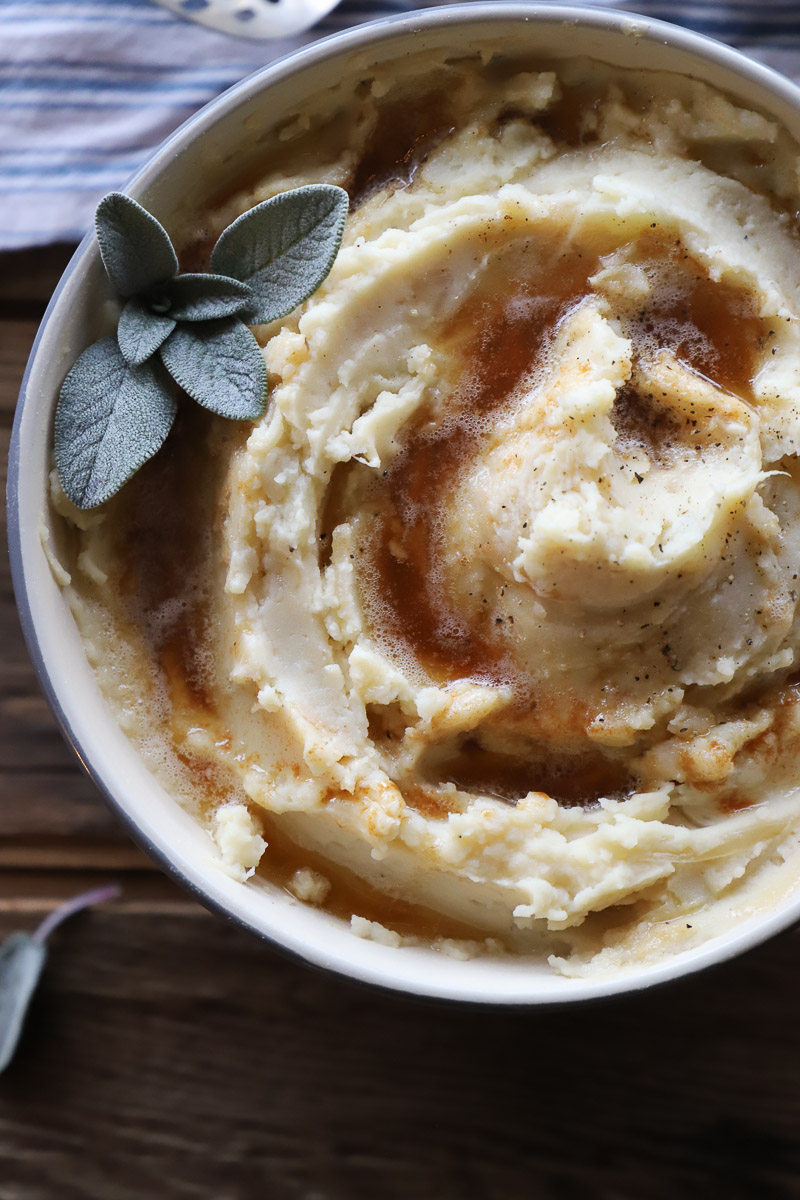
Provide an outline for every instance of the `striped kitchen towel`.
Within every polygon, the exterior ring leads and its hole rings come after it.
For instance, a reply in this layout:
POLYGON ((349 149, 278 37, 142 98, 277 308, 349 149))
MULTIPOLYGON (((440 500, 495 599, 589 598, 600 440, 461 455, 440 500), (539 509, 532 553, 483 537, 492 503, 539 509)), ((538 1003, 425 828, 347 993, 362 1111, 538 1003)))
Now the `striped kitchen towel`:
MULTIPOLYGON (((197 108, 247 74, 311 39, 377 16, 407 12, 423 6, 413 0, 344 0, 320 25, 297 38, 279 42, 254 42, 222 35, 184 21, 148 0, 0 0, 0 250, 79 238, 90 225, 95 204, 103 193, 123 185, 158 143, 197 108)), ((620 0, 603 4, 673 21, 726 40, 792 76, 800 76, 800 0, 620 0)))

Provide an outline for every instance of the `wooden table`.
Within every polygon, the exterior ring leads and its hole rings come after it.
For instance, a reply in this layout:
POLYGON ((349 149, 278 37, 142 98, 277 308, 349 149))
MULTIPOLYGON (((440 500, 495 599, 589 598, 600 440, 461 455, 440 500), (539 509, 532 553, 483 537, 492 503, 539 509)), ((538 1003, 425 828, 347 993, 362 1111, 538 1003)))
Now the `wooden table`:
MULTIPOLYGON (((242 931, 205 912, 157 872, 131 843, 64 746, 33 675, 16 617, 6 554, 2 560, 2 686, 0 690, 0 935, 34 925, 59 899, 102 881, 119 880, 125 895, 111 906, 79 916, 59 932, 16 1059, 0 1082, 0 1200, 429 1200, 577 1200, 600 1197, 628 1200, 707 1194, 735 1198, 800 1197, 800 934, 790 932, 734 963, 649 994, 565 1011, 488 1011, 426 1003, 369 990, 289 961, 242 931)), ((0 257, 0 409, 4 446, 8 440, 18 384, 45 302, 68 257, 68 247, 0 257)))

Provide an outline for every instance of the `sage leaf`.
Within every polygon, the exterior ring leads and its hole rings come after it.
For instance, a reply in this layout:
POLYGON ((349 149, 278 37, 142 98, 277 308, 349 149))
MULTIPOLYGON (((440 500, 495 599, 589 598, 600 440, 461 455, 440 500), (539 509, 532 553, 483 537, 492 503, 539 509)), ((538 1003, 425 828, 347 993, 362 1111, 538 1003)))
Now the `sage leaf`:
POLYGON ((123 357, 132 365, 140 365, 153 355, 175 327, 176 321, 172 316, 155 313, 139 297, 131 297, 126 303, 118 322, 117 339, 123 357))
POLYGON ((114 884, 80 894, 61 905, 46 917, 32 935, 25 933, 13 933, 0 946, 0 1074, 8 1066, 17 1047, 30 1001, 40 977, 47 953, 45 943, 50 934, 65 920, 84 908, 118 898, 121 889, 114 884))
POLYGON ((238 218, 222 233, 213 250, 210 261, 211 270, 248 283, 256 297, 253 307, 243 314, 248 323, 265 323, 285 316, 314 292, 329 273, 341 244, 348 208, 348 195, 342 188, 326 185, 310 185, 280 194, 258 205, 238 218))
POLYGON ((174 380, 198 403, 224 417, 232 419, 256 419, 262 415, 266 407, 267 377, 266 367, 260 347, 250 330, 236 317, 213 322, 204 322, 198 327, 192 324, 180 324, 160 349, 161 359, 174 380))
POLYGON ((170 302, 169 315, 177 320, 192 321, 202 321, 236 315, 246 309, 253 302, 253 293, 247 284, 223 275, 186 273, 177 276, 166 285, 164 291, 170 302))
POLYGON ((80 509, 97 507, 111 497, 141 465, 155 454, 166 438, 175 416, 176 402, 172 389, 156 361, 132 366, 122 355, 116 337, 112 335, 90 346, 79 358, 62 383, 55 419, 54 444, 56 465, 65 494, 80 509))
POLYGON ((40 977, 47 953, 44 943, 25 933, 14 933, 0 947, 0 1074, 7 1067, 12 1058, 18 1043, 30 1001, 40 977))
POLYGON ((107 273, 116 290, 124 297, 135 295, 169 279, 178 272, 178 259, 168 235, 157 219, 134 200, 121 193, 110 193, 100 201, 95 214, 95 226, 102 259, 107 273))

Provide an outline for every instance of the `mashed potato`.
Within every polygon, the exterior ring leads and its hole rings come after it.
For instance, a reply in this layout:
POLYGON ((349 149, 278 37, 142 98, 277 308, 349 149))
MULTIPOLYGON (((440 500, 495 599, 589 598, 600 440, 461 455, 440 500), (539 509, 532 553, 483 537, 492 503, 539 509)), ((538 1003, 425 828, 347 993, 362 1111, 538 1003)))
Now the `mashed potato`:
MULTIPOLYGON (((493 63, 406 64, 402 78, 361 80, 356 102, 340 89, 283 129, 277 167, 206 215, 206 241, 251 204, 299 182, 338 182, 355 196, 343 248, 323 288, 289 319, 259 331, 272 383, 268 414, 242 437, 205 430, 181 486, 210 460, 209 498, 189 533, 203 549, 187 576, 149 603, 130 581, 131 514, 161 469, 157 464, 76 537, 70 595, 102 683, 127 729, 182 798, 197 798, 219 841, 224 867, 243 878, 286 837, 297 849, 294 893, 324 905, 340 870, 476 933, 470 947, 538 956, 567 974, 617 969, 702 940, 796 886, 800 806, 797 597, 800 562, 800 247, 793 221, 798 149, 778 126, 695 81, 579 64, 525 71, 493 63), (201 611, 177 656, 163 631, 193 604, 201 611)), ((354 910, 356 933, 387 927, 354 910)))

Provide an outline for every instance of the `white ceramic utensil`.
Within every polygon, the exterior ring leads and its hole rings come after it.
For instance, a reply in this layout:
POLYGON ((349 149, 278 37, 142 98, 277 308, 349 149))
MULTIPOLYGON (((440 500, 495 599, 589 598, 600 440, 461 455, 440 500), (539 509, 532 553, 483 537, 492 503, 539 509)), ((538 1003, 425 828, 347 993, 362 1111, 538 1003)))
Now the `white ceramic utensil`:
POLYGON ((315 24, 338 4, 340 0, 155 0, 163 7, 180 16, 226 34, 257 40, 277 39, 297 34, 315 24))

